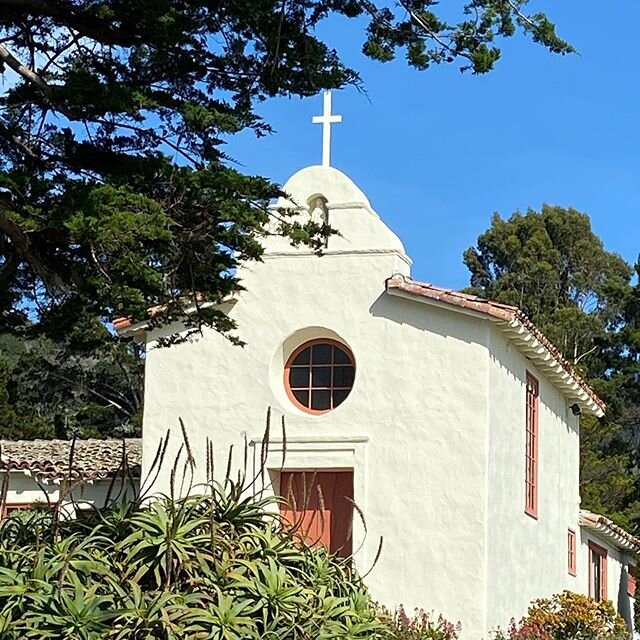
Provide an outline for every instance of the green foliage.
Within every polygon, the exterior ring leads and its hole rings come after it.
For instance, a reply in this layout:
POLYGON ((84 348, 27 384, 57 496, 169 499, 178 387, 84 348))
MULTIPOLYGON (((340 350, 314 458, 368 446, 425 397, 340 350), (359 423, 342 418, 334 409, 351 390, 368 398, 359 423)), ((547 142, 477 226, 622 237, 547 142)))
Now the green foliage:
POLYGON ((327 226, 294 223, 285 211, 276 223, 268 206, 281 190, 267 179, 245 175, 231 166, 222 146, 227 137, 249 129, 259 136, 271 131, 254 109, 263 101, 274 96, 311 96, 324 89, 359 83, 358 73, 342 64, 337 52, 316 36, 321 22, 334 15, 365 21, 364 50, 369 57, 386 62, 404 52, 410 65, 420 69, 456 61, 475 73, 487 73, 499 58, 499 40, 521 31, 553 52, 573 52, 542 13, 526 14, 527 0, 485 0, 442 12, 433 0, 407 0, 394 7, 361 0, 312 0, 290 3, 276 1, 207 3, 200 0, 0 0, 0 73, 8 75, 0 102, 0 331, 26 329, 58 333, 80 316, 108 321, 120 315, 144 318, 149 307, 155 306, 154 325, 179 320, 194 328, 209 325, 228 333, 234 326, 215 306, 239 286, 235 270, 241 260, 260 260, 266 223, 275 222, 270 230, 320 251, 330 230, 327 226))
POLYGON ((94 323, 88 327, 80 323, 60 342, 42 336, 29 339, 0 333, 0 438, 13 439, 26 438, 117 437, 134 435, 140 432, 142 389, 142 372, 143 362, 133 345, 114 342, 103 326, 94 323))
POLYGON ((59 520, 53 511, 12 516, 0 526, 0 639, 25 638, 67 640, 176 640, 184 638, 227 640, 316 638, 320 639, 373 640, 389 637, 388 631, 350 561, 330 556, 323 548, 309 548, 281 529, 271 500, 247 497, 238 486, 228 481, 224 485, 210 484, 202 494, 174 500, 166 498, 135 502, 95 514, 94 522, 59 520))
POLYGON ((580 488, 581 504, 596 513, 605 514, 627 530, 634 530, 640 520, 640 512, 636 485, 638 481, 628 449, 621 441, 624 431, 622 426, 608 419, 600 420, 590 417, 583 417, 581 421, 580 438, 580 488))
POLYGON ((584 595, 565 591, 550 597, 533 601, 526 616, 517 624, 513 621, 507 632, 499 632, 495 634, 495 640, 574 640, 578 638, 585 640, 630 640, 631 634, 627 628, 623 619, 618 615, 610 601, 598 602, 584 595))
POLYGON ((28 404, 12 396, 10 392, 15 367, 10 366, 5 359, 1 357, 0 362, 0 437, 10 439, 46 437, 53 437, 53 431, 47 427, 44 419, 34 411, 28 404))
POLYGON ((192 330, 211 325, 236 341, 233 323, 217 305, 242 285, 235 276, 240 261, 260 260, 265 233, 276 233, 320 253, 331 230, 327 225, 295 220, 288 211, 274 213, 268 206, 282 191, 268 179, 242 174, 223 153, 226 138, 248 129, 260 137, 272 131, 256 112, 256 106, 274 96, 311 96, 324 89, 360 83, 358 76, 315 31, 331 15, 367 20, 364 49, 371 58, 391 61, 402 50, 415 68, 457 60, 477 74, 488 71, 498 57, 497 40, 514 35, 517 27, 554 52, 571 52, 542 15, 525 16, 526 0, 490 0, 462 9, 460 20, 449 22, 437 17, 432 0, 411 1, 396 10, 359 0, 312 0, 290 3, 276 1, 207 3, 199 0, 0 0, 0 73, 6 78, 0 98, 0 339, 10 332, 22 338, 19 359, 0 356, 0 437, 119 435, 137 428, 140 393, 136 362, 124 347, 109 349, 100 325, 121 316, 143 319, 153 306, 152 326, 181 322, 192 330), (100 341, 98 348, 86 344, 85 358, 69 346, 69 335, 80 324, 87 339, 100 341))
POLYGON ((469 248, 464 255, 464 260, 471 273, 471 292, 505 303, 519 306, 548 336, 572 362, 580 362, 606 333, 619 327, 623 300, 631 279, 631 269, 621 257, 605 250, 601 240, 593 233, 588 216, 573 209, 544 205, 540 213, 530 209, 525 215, 517 211, 507 221, 494 213, 490 229, 478 238, 477 247, 469 248))

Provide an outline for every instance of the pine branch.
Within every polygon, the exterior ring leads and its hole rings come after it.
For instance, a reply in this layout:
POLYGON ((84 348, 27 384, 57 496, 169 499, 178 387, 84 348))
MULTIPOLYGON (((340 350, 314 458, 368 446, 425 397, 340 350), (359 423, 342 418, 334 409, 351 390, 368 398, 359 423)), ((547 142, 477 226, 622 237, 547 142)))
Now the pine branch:
POLYGON ((45 93, 49 93, 49 87, 45 81, 37 74, 20 61, 17 57, 14 56, 4 44, 0 44, 0 61, 4 63, 27 81, 40 87, 45 93))

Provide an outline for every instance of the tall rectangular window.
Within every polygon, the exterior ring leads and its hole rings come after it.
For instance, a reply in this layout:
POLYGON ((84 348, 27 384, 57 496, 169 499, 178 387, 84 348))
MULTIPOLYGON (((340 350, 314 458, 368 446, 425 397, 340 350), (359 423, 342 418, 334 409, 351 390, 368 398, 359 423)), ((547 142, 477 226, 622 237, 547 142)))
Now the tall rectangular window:
POLYGON ((576 568, 576 534, 574 530, 568 528, 568 571, 570 575, 575 576, 577 575, 576 568))
POLYGON ((629 563, 628 569, 627 592, 629 596, 635 598, 636 590, 636 566, 629 563))
POLYGON ((607 599, 607 550, 593 542, 589 542, 589 595, 597 601, 603 601, 607 599))
POLYGON ((527 371, 526 384, 526 434, 525 477, 525 513, 536 518, 538 510, 538 438, 539 388, 538 380, 527 371))

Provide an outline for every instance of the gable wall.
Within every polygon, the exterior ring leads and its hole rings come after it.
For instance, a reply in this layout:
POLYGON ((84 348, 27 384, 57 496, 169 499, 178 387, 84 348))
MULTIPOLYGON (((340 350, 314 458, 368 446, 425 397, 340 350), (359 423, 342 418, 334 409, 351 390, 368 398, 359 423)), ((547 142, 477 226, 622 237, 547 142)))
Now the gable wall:
MULTIPOLYGON (((365 539, 362 525, 355 523, 354 548, 364 545, 356 555, 356 565, 366 572, 375 558, 380 537, 384 539, 381 557, 367 579, 374 596, 387 605, 425 606, 464 623, 465 629, 478 631, 484 627, 484 543, 488 357, 486 352, 487 324, 464 315, 392 297, 384 292, 384 279, 392 274, 396 265, 392 256, 331 256, 319 257, 280 257, 243 272, 247 289, 231 312, 247 345, 240 349, 213 332, 176 347, 149 350, 147 360, 143 472, 149 466, 161 434, 169 427, 174 430, 170 461, 178 444, 177 419, 183 417, 202 475, 206 438, 214 440, 219 474, 224 470, 228 446, 235 445, 237 466, 241 466, 244 435, 258 444, 249 448, 249 465, 256 463, 268 405, 272 407, 272 439, 278 440, 281 415, 286 419, 288 451, 285 468, 352 465, 355 469, 355 499, 365 513, 368 533, 365 539), (336 410, 321 416, 309 416, 293 407, 282 390, 283 364, 291 350, 305 340, 330 329, 353 350, 356 361, 356 383, 348 400, 336 410)), ((281 463, 275 442, 268 462, 274 477, 281 463)), ((166 470, 156 488, 166 490, 166 470)))
POLYGON ((579 437, 578 418, 572 415, 563 396, 526 357, 515 348, 496 327, 491 331, 490 396, 489 492, 488 525, 489 538, 487 564, 489 574, 487 607, 489 628, 505 627, 511 618, 523 616, 531 599, 547 596, 565 589, 577 590, 577 581, 567 571, 567 532, 569 527, 578 533, 577 521, 579 504, 579 437), (526 374, 529 370, 539 382, 538 519, 525 514, 525 460, 526 374))

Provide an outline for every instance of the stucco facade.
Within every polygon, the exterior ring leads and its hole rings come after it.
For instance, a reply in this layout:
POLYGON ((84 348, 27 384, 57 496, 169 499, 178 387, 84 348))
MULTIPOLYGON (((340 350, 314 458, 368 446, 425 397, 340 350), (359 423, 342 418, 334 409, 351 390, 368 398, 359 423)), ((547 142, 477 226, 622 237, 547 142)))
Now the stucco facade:
MULTIPOLYGON (((369 572, 383 539, 381 555, 366 579, 375 598, 388 606, 421 606, 462 622, 464 638, 482 637, 493 628, 523 614, 530 600, 569 588, 587 592, 581 572, 576 579, 567 572, 567 529, 579 530, 578 458, 579 419, 569 407, 597 413, 599 408, 577 380, 565 371, 546 345, 519 324, 502 319, 384 285, 393 276, 399 283, 409 276, 411 263, 399 239, 385 226, 364 195, 345 175, 330 167, 310 167, 297 173, 284 188, 291 197, 277 206, 298 207, 303 215, 318 215, 305 204, 321 201, 330 224, 341 233, 330 238, 323 258, 289 246, 282 238, 268 238, 264 262, 245 266, 240 273, 245 289, 225 307, 246 346, 238 347, 211 330, 170 348, 153 348, 161 331, 146 334, 147 350, 142 478, 149 470, 161 438, 172 430, 165 464, 169 467, 182 442, 178 421, 183 419, 199 467, 194 481, 204 480, 206 441, 214 442, 216 468, 224 474, 229 448, 234 447, 233 468, 254 475, 260 467, 267 409, 271 410, 271 426, 265 476, 266 491, 277 490, 279 470, 353 470, 353 498, 366 517, 366 526, 355 517, 353 536, 356 566, 369 572), (350 395, 338 408, 321 415, 310 415, 294 406, 285 389, 283 368, 296 348, 313 338, 329 338, 349 347, 355 359, 355 381, 350 395), (527 371, 540 381, 538 518, 524 514, 525 386, 527 371), (286 446, 280 429, 284 418, 286 446)), ((168 469, 156 481, 156 491, 168 491, 168 469)), ((143 324, 127 329, 145 336, 143 324)), ((180 330, 176 326, 163 329, 163 334, 180 330)))
MULTIPOLYGON (((104 507, 109 495, 113 500, 117 497, 124 500, 133 498, 137 489, 138 481, 128 479, 122 480, 118 478, 114 481, 110 479, 103 479, 78 483, 77 487, 69 493, 65 490, 63 494, 63 503, 68 503, 69 507, 65 510, 70 514, 74 513, 76 509, 94 507, 98 509, 104 507)), ((56 504, 61 497, 60 482, 36 480, 33 476, 19 472, 13 472, 10 476, 10 480, 5 501, 5 505, 10 508, 17 505, 21 506, 35 504, 56 504)))
POLYGON ((487 627, 493 628, 524 612, 532 599, 571 587, 571 578, 567 570, 567 530, 577 530, 580 497, 578 492, 579 448, 579 418, 571 413, 567 400, 519 350, 506 342, 501 334, 494 330, 490 337, 490 399, 488 461, 487 549, 488 567, 487 627), (540 383, 538 516, 534 519, 524 513, 524 478, 525 440, 524 433, 525 417, 524 386, 527 372, 533 374, 540 383))

